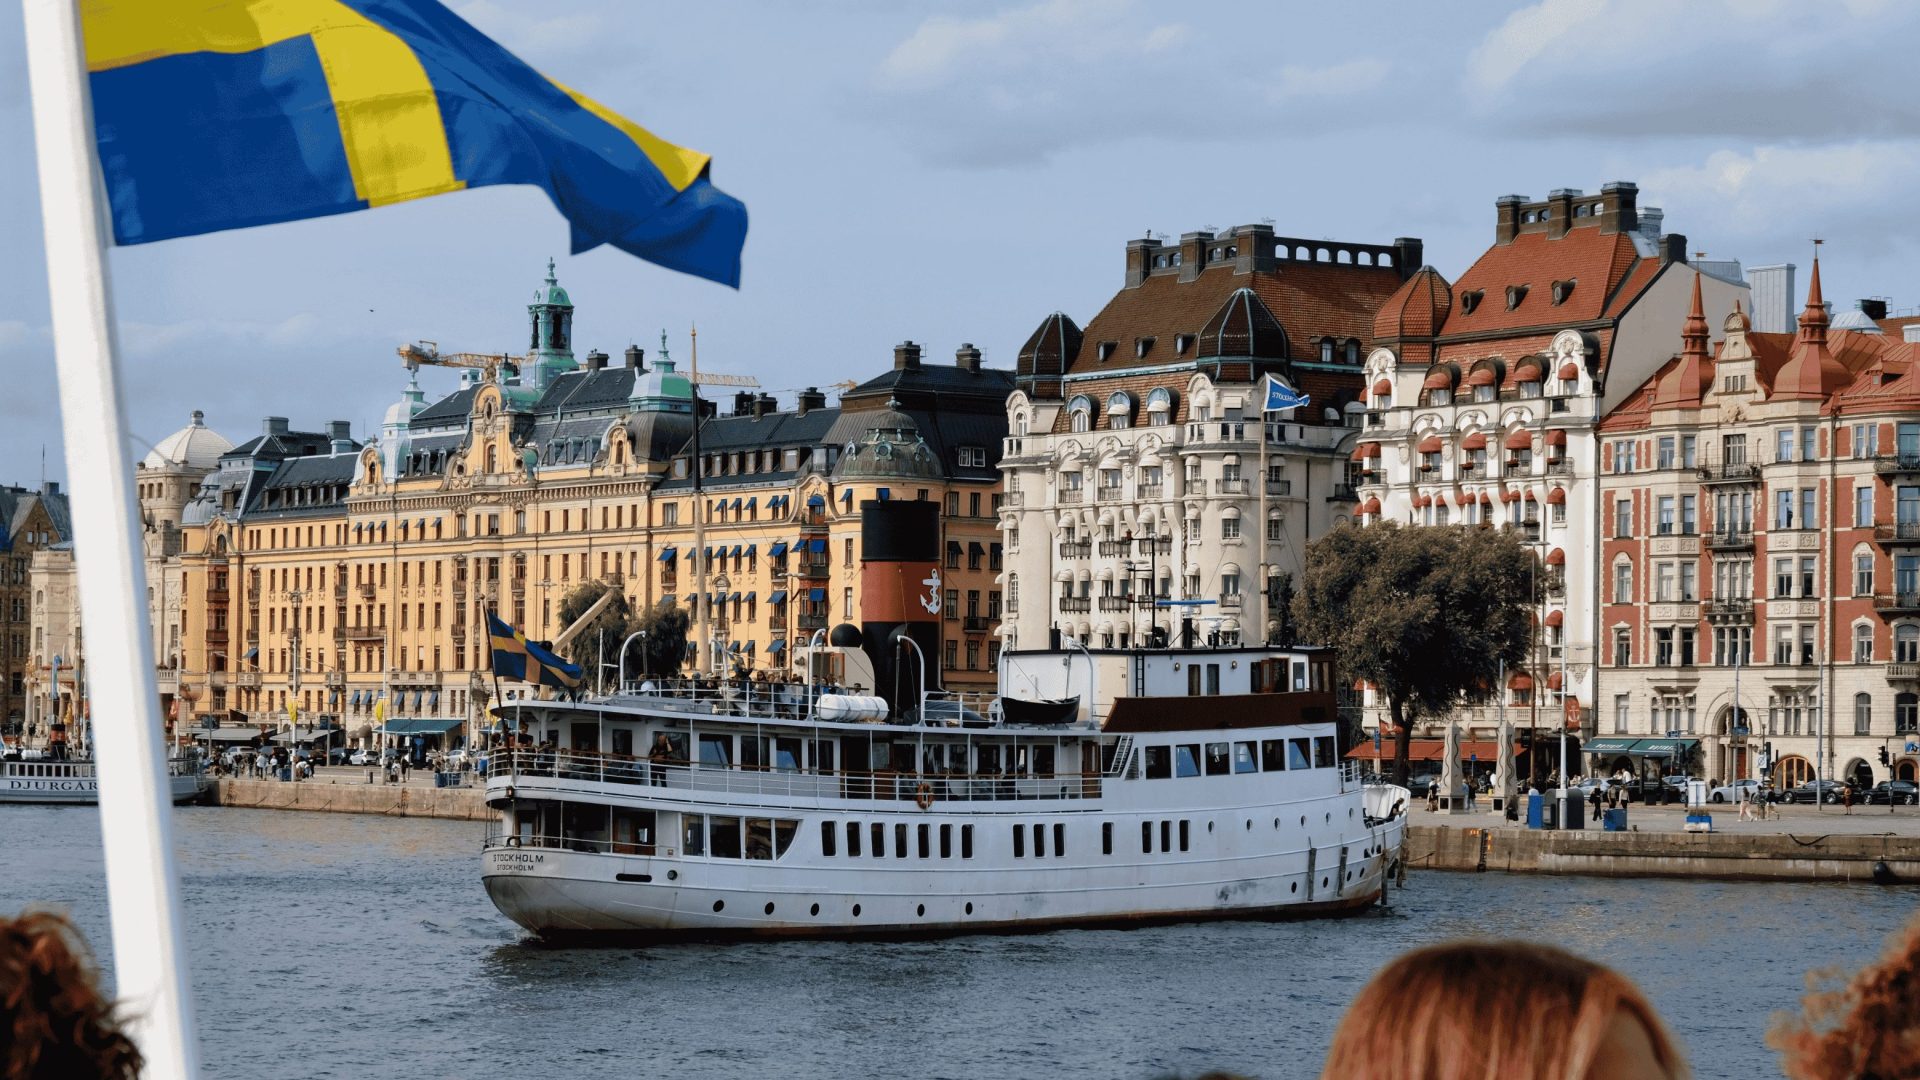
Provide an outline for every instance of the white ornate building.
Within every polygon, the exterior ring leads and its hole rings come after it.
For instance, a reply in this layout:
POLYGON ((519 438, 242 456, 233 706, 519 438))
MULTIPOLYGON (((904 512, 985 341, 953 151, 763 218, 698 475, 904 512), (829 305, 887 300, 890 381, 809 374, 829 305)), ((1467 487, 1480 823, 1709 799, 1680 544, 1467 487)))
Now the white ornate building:
MULTIPOLYGON (((1364 520, 1434 525, 1479 525, 1522 530, 1544 568, 1537 581, 1538 633, 1527 669, 1514 671, 1499 692, 1516 726, 1558 733, 1557 717, 1585 720, 1594 700, 1594 643, 1599 640, 1596 422, 1674 355, 1696 274, 1685 263, 1685 237, 1657 234, 1658 211, 1638 212, 1635 184, 1611 182, 1596 197, 1563 188, 1537 203, 1512 195, 1497 199, 1496 242, 1453 283, 1423 267, 1381 309, 1374 325, 1375 347, 1366 359, 1367 421, 1356 451, 1358 511, 1364 520)), ((1482 762, 1492 760, 1499 702, 1462 716, 1482 762)), ((1713 308, 1726 311, 1747 294, 1744 284, 1704 275, 1703 287, 1713 308)), ((1416 731, 1415 759, 1440 755, 1434 718, 1416 731)), ((1366 726, 1384 726, 1384 702, 1369 692, 1366 726)))
POLYGON ((1002 469, 1006 486, 1001 524, 1006 549, 1004 646, 1043 649, 1055 631, 1096 648, 1124 648, 1162 634, 1172 643, 1191 631, 1195 644, 1280 640, 1280 614, 1266 583, 1298 568, 1306 543, 1351 513, 1346 461, 1360 412, 1362 342, 1376 309, 1420 263, 1419 240, 1372 245, 1275 237, 1267 226, 1242 226, 1223 234, 1189 233, 1174 248, 1148 238, 1127 244, 1125 285, 1083 330, 1066 314, 1048 315, 1019 353, 1002 469), (1268 373, 1311 396, 1310 406, 1263 417, 1261 387, 1268 373))

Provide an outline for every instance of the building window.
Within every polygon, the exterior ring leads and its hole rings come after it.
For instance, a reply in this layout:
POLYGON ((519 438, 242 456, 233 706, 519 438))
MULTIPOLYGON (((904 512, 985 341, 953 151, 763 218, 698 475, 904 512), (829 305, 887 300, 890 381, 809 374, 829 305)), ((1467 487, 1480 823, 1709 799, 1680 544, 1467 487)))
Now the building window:
POLYGON ((1870 624, 1862 623, 1854 627, 1854 650, 1853 662, 1857 664, 1868 664, 1872 662, 1873 646, 1873 632, 1870 624))
POLYGON ((1895 628, 1893 637, 1894 647, 1893 661, 1897 663, 1907 663, 1920 662, 1920 626, 1912 623, 1903 623, 1895 628))
POLYGON ((1621 694, 1614 697, 1614 722, 1613 733, 1618 734, 1627 734, 1630 714, 1630 695, 1621 694))
POLYGON ((1093 403, 1091 398, 1084 395, 1075 397, 1069 405, 1070 431, 1077 433, 1083 433, 1089 431, 1092 425, 1093 403))
POLYGON ((1241 523, 1238 515, 1229 515, 1223 517, 1221 521, 1221 536, 1223 540, 1237 540, 1241 537, 1240 527, 1241 523))
POLYGON ((1614 570, 1614 593, 1613 602, 1617 604, 1624 604, 1632 602, 1632 564, 1626 560, 1615 563, 1614 570))
POLYGON ((1623 627, 1614 628, 1613 637, 1613 650, 1614 666, 1622 668, 1630 666, 1631 662, 1631 632, 1629 628, 1623 627))
POLYGON ((1854 527, 1870 527, 1873 523, 1873 489, 1871 483, 1862 483, 1854 488, 1854 527))
POLYGON ((1626 538, 1631 536, 1631 500, 1627 498, 1616 499, 1614 518, 1614 537, 1619 538, 1626 538))
POLYGON ((1871 596, 1874 590, 1874 560, 1872 554, 1863 552, 1856 555, 1854 559, 1854 578, 1853 593, 1857 596, 1871 596))

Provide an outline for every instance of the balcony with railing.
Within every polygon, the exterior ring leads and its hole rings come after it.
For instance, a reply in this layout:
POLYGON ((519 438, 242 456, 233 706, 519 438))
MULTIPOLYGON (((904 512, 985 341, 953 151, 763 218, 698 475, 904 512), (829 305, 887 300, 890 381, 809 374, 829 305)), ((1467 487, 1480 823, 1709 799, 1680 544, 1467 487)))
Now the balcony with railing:
POLYGON ((1749 597, 1727 597, 1708 600, 1703 607, 1708 620, 1719 622, 1750 623, 1754 616, 1754 600, 1749 597))
POLYGON ((336 584, 333 590, 333 597, 336 603, 343 603, 348 599, 349 591, 347 584, 344 581, 336 584))
POLYGON ((1059 546, 1059 557, 1064 558, 1089 558, 1092 553, 1092 541, 1064 541, 1059 546))
POLYGON ((1159 555, 1171 555, 1173 547, 1172 538, 1167 536, 1158 536, 1154 537, 1141 537, 1136 540, 1139 554, 1144 556, 1159 555))
POLYGON ((1126 596, 1108 595, 1098 597, 1098 610, 1105 613, 1126 612, 1132 605, 1132 599, 1126 596))
POLYGON ((1877 542, 1885 544, 1909 544, 1920 543, 1920 521, 1905 521, 1889 524, 1876 525, 1875 536, 1877 542))
POLYGON ((1546 474, 1550 476, 1567 476, 1572 474, 1572 464, 1569 458, 1563 457, 1545 459, 1544 467, 1546 474))
POLYGON ((1100 502, 1118 502, 1123 500, 1124 496, 1122 485, 1102 485, 1096 489, 1096 499, 1100 502))
POLYGON ((1884 614, 1909 614, 1920 613, 1920 592, 1897 592, 1892 594, 1879 594, 1874 596, 1872 602, 1875 610, 1884 614))
POLYGON ((1242 478, 1221 478, 1213 480, 1213 492, 1218 495, 1244 495, 1248 493, 1249 485, 1248 481, 1242 478))
POLYGON ((1144 501, 1159 500, 1165 498, 1165 483, 1143 483, 1138 486, 1139 500, 1144 501))
POLYGON ((1735 461, 1724 461, 1716 460, 1704 462, 1696 468, 1696 475, 1701 482, 1709 484, 1754 484, 1760 480, 1760 470, 1757 463, 1743 459, 1735 461))
POLYGON ((1458 470, 1458 477, 1463 480, 1481 480, 1490 478, 1492 474, 1490 466, 1487 462, 1470 462, 1459 463, 1458 470))
POLYGON ((1920 663, 1912 662, 1894 662, 1887 665, 1886 676, 1890 682, 1907 682, 1920 681, 1920 663))
POLYGON ((262 674, 257 670, 241 671, 234 673, 233 682, 236 687, 245 688, 258 688, 261 684, 262 674))
POLYGON ((823 558, 818 560, 809 560, 800 562, 795 571, 798 577, 808 579, 824 579, 830 575, 830 561, 823 558))
POLYGON ((1103 557, 1121 557, 1131 554, 1132 544, 1125 540, 1103 540, 1098 542, 1097 547, 1098 554, 1103 557))
POLYGON ((1081 505, 1085 500, 1085 488, 1063 488, 1058 491, 1056 500, 1059 505, 1081 505))
POLYGON ((1750 527, 1722 527, 1712 529, 1702 535, 1707 549, 1727 551, 1752 549, 1754 545, 1754 535, 1750 527))
POLYGON ((1336 483, 1325 497, 1327 502, 1353 502, 1358 500, 1358 494, 1354 486, 1346 483, 1336 483))
POLYGON ((1291 481, 1287 479, 1268 478, 1265 483, 1265 492, 1270 497, 1291 497, 1291 481))
POLYGON ((357 586, 358 595, 364 600, 370 600, 375 598, 377 594, 375 584, 371 582, 364 582, 357 586))
POLYGON ((986 633, 989 627, 989 620, 986 616, 974 615, 966 615, 963 622, 963 629, 965 633, 974 634, 981 634, 986 633))
POLYGON ((1243 594, 1233 593, 1229 594, 1222 594, 1219 598, 1219 610, 1224 611, 1240 611, 1243 606, 1243 594))
POLYGON ((368 625, 353 625, 346 628, 346 636, 348 640, 358 642, 377 642, 385 639, 385 631, 383 627, 368 625))
POLYGON ((826 627, 828 618, 825 614, 816 614, 802 613, 797 616, 795 621, 797 629, 802 632, 818 630, 826 627))
MULTIPOLYGON (((1195 421, 1187 423, 1185 431, 1185 442, 1190 445, 1195 444, 1244 444, 1248 442, 1246 421, 1195 421)), ((1256 434, 1260 429, 1255 425, 1256 434)))
POLYGON ((1062 596, 1059 599, 1059 610, 1065 614, 1079 614, 1090 613, 1092 608, 1092 597, 1062 596))
POLYGON ((1008 491, 1002 495, 1002 508, 1011 508, 1016 509, 1025 507, 1025 493, 1020 491, 1008 491))
POLYGON ((1903 453, 1883 454, 1875 458, 1874 465, 1876 474, 1883 476, 1909 476, 1920 475, 1920 453, 1903 453))

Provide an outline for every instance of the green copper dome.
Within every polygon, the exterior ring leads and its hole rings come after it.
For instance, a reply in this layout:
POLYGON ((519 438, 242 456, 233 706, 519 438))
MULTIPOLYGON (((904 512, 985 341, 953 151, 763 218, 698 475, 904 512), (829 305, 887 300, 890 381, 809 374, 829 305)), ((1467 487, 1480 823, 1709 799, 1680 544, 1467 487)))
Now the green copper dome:
POLYGON ((550 257, 548 265, 548 272, 544 282, 536 291, 533 304, 570 308, 573 306, 565 289, 558 284, 556 275, 554 262, 550 257))

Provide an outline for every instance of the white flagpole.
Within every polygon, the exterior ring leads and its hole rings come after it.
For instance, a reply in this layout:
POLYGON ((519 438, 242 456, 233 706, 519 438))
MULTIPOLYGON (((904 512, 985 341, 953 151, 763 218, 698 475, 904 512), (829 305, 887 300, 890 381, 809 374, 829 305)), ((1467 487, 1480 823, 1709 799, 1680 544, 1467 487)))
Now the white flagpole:
POLYGON ((94 739, 115 969, 115 989, 152 1080, 192 1080, 199 1072, 186 970, 178 879, 173 860, 170 796, 137 529, 138 516, 128 463, 104 250, 106 244, 79 11, 74 0, 22 0, 52 319, 83 621, 97 678, 91 699, 102 708, 94 739))

